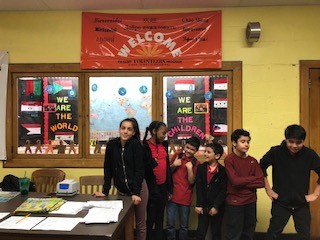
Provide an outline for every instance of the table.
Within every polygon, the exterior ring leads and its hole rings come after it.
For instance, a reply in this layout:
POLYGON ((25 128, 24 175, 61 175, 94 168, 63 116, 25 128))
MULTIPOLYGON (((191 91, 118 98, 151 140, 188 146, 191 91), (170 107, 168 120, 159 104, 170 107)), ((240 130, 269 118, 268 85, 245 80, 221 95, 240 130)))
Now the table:
MULTIPOLYGON (((123 196, 94 197, 88 194, 79 194, 77 195, 63 198, 68 201, 77 201, 84 202, 88 201, 111 200, 115 200, 119 199, 123 200, 123 209, 119 215, 119 220, 117 223, 101 224, 88 224, 80 223, 71 231, 49 231, 31 230, 27 231, 23 230, 16 230, 0 229, 0 240, 11 240, 9 239, 17 240, 32 240, 36 239, 45 240, 55 240, 59 239, 76 240, 96 240, 119 239, 134 240, 134 232, 133 228, 134 224, 134 209, 131 201, 131 197, 123 196)), ((0 212, 11 212, 10 216, 14 214, 11 213, 23 202, 29 197, 46 197, 46 193, 30 193, 26 196, 19 195, 12 199, 6 202, 0 203, 0 212)), ((75 215, 63 215, 63 217, 84 217, 87 213, 88 210, 84 210, 75 215)), ((30 216, 48 216, 49 214, 33 214, 30 216)), ((58 215, 50 214, 52 216, 62 217, 62 215, 58 215)))

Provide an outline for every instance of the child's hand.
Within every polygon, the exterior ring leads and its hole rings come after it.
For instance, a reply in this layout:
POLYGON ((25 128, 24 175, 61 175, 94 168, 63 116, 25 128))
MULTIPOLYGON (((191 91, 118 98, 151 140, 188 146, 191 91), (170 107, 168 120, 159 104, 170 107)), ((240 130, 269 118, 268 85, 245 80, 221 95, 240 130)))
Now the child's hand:
POLYGON ((181 158, 179 158, 177 157, 172 164, 175 168, 176 167, 181 166, 182 162, 181 163, 181 158))
POLYGON ((217 214, 218 212, 219 211, 215 208, 211 208, 209 212, 210 215, 213 216, 217 214))
POLYGON ((319 196, 313 193, 312 194, 306 195, 305 198, 307 202, 312 202, 316 200, 317 200, 317 199, 319 196))
POLYGON ((198 214, 203 214, 203 208, 201 207, 195 207, 195 212, 198 214))
POLYGON ((186 166, 188 170, 192 170, 192 168, 193 166, 191 161, 188 162, 184 165, 186 166))
POLYGON ((141 200, 140 196, 134 195, 130 196, 132 197, 132 201, 134 205, 138 205, 141 201, 141 200))
POLYGON ((266 189, 266 192, 269 197, 272 201, 278 198, 279 195, 271 189, 266 189))
POLYGON ((106 196, 106 195, 100 192, 94 192, 92 195, 92 196, 97 197, 102 197, 106 196))

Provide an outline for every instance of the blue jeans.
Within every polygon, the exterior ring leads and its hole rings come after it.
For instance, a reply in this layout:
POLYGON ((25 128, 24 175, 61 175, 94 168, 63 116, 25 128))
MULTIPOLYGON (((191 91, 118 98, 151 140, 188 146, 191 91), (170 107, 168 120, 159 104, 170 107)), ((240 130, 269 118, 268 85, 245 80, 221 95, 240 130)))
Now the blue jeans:
POLYGON ((172 202, 173 201, 169 201, 167 204, 167 238, 168 240, 172 240, 176 239, 175 220, 176 212, 178 209, 178 214, 180 226, 179 233, 179 240, 187 240, 188 238, 189 217, 190 211, 190 207, 172 202))

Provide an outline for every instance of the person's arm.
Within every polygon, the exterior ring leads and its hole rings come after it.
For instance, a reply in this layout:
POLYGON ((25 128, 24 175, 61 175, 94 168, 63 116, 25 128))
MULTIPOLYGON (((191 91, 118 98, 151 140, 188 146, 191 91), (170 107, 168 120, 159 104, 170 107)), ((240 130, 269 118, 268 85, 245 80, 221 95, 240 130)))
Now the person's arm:
POLYGON ((314 192, 305 196, 307 202, 312 202, 316 200, 317 200, 318 196, 319 198, 320 192, 320 186, 318 183, 317 186, 315 188, 314 192))
POLYGON ((244 187, 256 179, 256 177, 254 176, 240 176, 237 174, 237 170, 235 168, 233 164, 233 160, 232 159, 227 157, 225 160, 225 167, 228 178, 228 180, 234 188, 235 187, 239 187, 243 188, 244 187))
POLYGON ((221 189, 220 191, 216 198, 216 199, 212 207, 213 209, 214 207, 217 211, 221 206, 223 204, 224 204, 226 196, 227 188, 227 176, 225 171, 224 170, 221 174, 220 179, 221 177, 220 188, 221 189))
POLYGON ((256 178, 255 180, 250 183, 246 185, 246 188, 256 189, 257 188, 261 188, 265 187, 265 182, 264 175, 260 166, 256 160, 255 161, 255 170, 254 175, 256 178))
POLYGON ((275 157, 273 153, 274 152, 273 149, 275 148, 271 148, 261 159, 260 162, 260 166, 264 175, 265 187, 266 192, 269 198, 273 201, 273 200, 278 198, 279 195, 274 191, 273 190, 270 185, 268 179, 267 169, 268 167, 273 165, 275 157))
POLYGON ((193 170, 193 166, 191 161, 190 161, 185 164, 185 165, 187 169, 187 175, 188 181, 190 185, 193 185, 195 181, 195 178, 193 170))
POLYGON ((107 144, 106 151, 105 150, 104 168, 104 183, 102 192, 95 192, 91 195, 98 197, 108 196, 111 185, 112 173, 111 166, 112 166, 110 158, 111 151, 110 150, 110 144, 107 144))
POLYGON ((134 174, 133 185, 132 194, 138 196, 140 196, 140 193, 142 184, 145 174, 145 167, 144 160, 145 162, 144 156, 145 158, 144 151, 144 150, 140 142, 141 141, 132 141, 132 147, 134 166, 134 174))
POLYGON ((181 160, 182 156, 180 157, 179 158, 179 154, 177 151, 172 157, 170 163, 170 168, 173 173, 174 171, 177 167, 181 166, 181 162, 182 164, 181 160))
POLYGON ((104 180, 105 180, 102 193, 108 196, 110 188, 111 188, 112 170, 112 163, 111 156, 112 152, 111 148, 111 144, 107 144, 106 150, 105 153, 104 170, 104 180))
POLYGON ((308 202, 312 202, 316 200, 319 196, 320 192, 320 158, 318 154, 314 151, 312 150, 313 157, 312 158, 312 170, 314 170, 316 174, 317 172, 318 177, 317 184, 315 188, 313 193, 308 195, 306 195, 306 201, 308 202))
POLYGON ((265 189, 267 194, 271 200, 277 199, 278 198, 278 194, 271 189, 273 188, 271 188, 267 177, 264 178, 265 184, 265 189))
POLYGON ((203 195, 202 195, 204 190, 203 189, 203 185, 206 186, 206 183, 202 182, 203 178, 202 174, 205 172, 201 171, 201 170, 203 166, 201 165, 200 165, 197 170, 197 176, 195 180, 196 184, 196 206, 199 207, 203 207, 203 195))

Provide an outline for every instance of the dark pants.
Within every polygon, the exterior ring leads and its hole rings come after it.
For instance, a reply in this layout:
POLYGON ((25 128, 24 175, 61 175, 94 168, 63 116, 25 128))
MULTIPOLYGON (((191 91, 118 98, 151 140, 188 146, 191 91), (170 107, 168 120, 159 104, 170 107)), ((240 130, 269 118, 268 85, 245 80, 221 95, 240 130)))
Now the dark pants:
POLYGON ((280 205, 274 202, 272 204, 270 224, 268 230, 267 235, 265 239, 268 240, 275 240, 280 239, 280 236, 290 217, 293 216, 294 224, 296 230, 298 234, 298 240, 310 240, 310 226, 311 218, 309 204, 305 204, 304 206, 297 208, 288 208, 280 205))
POLYGON ((201 214, 198 215, 198 225, 197 229, 196 238, 198 240, 205 240, 206 235, 209 225, 210 225, 211 232, 212 238, 214 240, 221 240, 222 238, 221 234, 222 230, 221 227, 222 229, 223 212, 220 212, 216 215, 212 216, 207 213, 201 214))
POLYGON ((150 195, 147 207, 147 239, 150 240, 163 240, 163 231, 164 213, 165 207, 168 199, 167 192, 166 184, 161 184, 163 185, 158 185, 158 188, 160 193, 158 198, 154 198, 150 195), (153 225, 154 227, 154 232, 153 229, 153 225))
POLYGON ((226 240, 254 240, 254 235, 256 224, 256 202, 248 204, 239 206, 233 205, 226 205, 226 240))

